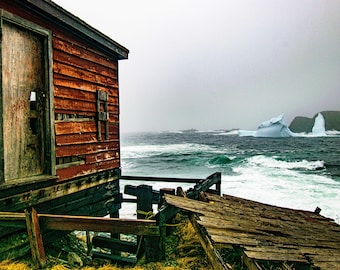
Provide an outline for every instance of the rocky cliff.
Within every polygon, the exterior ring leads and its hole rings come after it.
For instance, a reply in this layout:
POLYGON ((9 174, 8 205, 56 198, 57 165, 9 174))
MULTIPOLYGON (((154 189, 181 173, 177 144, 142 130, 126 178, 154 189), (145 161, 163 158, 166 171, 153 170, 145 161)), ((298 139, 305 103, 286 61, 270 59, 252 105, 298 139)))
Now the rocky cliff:
MULTIPOLYGON (((289 129, 294 132, 299 133, 304 132, 308 133, 312 131, 313 124, 317 114, 316 114, 311 118, 300 116, 295 117, 289 126, 289 129)), ((328 130, 336 130, 340 131, 340 111, 321 111, 323 112, 319 112, 324 116, 325 122, 325 129, 328 130)))

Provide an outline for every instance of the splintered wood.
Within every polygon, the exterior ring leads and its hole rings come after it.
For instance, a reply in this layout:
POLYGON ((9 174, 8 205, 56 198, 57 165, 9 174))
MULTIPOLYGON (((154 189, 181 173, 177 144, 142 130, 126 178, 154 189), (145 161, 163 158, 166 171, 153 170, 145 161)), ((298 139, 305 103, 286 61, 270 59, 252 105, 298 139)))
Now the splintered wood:
POLYGON ((278 207, 240 198, 227 195, 221 196, 205 193, 205 201, 199 201, 166 194, 166 202, 176 207, 195 213, 195 220, 202 229, 198 233, 206 233, 215 249, 214 253, 223 249, 238 249, 242 251, 242 258, 249 269, 261 269, 261 263, 268 262, 293 265, 294 269, 340 269, 340 226, 331 220, 313 212, 278 207))

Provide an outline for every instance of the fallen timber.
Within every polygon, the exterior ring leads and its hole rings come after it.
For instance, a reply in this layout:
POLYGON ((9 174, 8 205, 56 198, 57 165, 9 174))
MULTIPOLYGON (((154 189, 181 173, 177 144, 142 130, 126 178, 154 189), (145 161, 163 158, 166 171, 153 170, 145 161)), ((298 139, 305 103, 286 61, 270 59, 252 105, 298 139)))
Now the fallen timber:
POLYGON ((340 269, 340 226, 328 218, 322 216, 315 212, 305 211, 278 207, 227 195, 219 196, 215 194, 203 193, 200 198, 202 200, 191 199, 186 196, 165 195, 165 200, 167 204, 192 213, 190 219, 200 236, 202 244, 215 269, 233 269, 220 255, 227 251, 241 252, 240 257, 250 270, 264 269, 263 265, 270 263, 281 269, 340 269))
MULTIPOLYGON (((75 230, 83 231, 106 232, 113 234, 118 234, 123 233, 128 234, 143 235, 145 239, 142 239, 146 246, 145 250, 146 256, 150 261, 161 260, 164 256, 164 243, 166 235, 166 223, 180 210, 170 206, 162 206, 161 199, 163 193, 173 193, 173 189, 162 189, 156 197, 151 187, 145 188, 150 192, 137 194, 137 201, 144 201, 136 204, 142 212, 150 208, 149 204, 158 203, 161 209, 171 209, 171 211, 163 211, 152 217, 152 220, 142 220, 144 219, 131 220, 115 218, 106 218, 86 216, 78 216, 38 213, 34 207, 27 207, 24 212, 0 212, 0 226, 10 228, 26 228, 27 230, 32 257, 37 268, 44 267, 46 262, 43 242, 43 238, 46 231, 53 231, 57 230, 67 232, 75 230), (150 193, 155 199, 149 198, 150 193)), ((219 193, 221 184, 221 173, 215 173, 205 179, 198 179, 192 180, 195 186, 190 192, 190 194, 198 194, 202 191, 209 191, 215 193, 219 193), (209 189, 216 184, 216 190, 209 189)), ((135 247, 122 241, 103 239, 95 239, 95 244, 109 247, 118 246, 122 250, 126 249, 136 251, 135 247)), ((187 179, 175 178, 171 180, 168 177, 165 182, 171 181, 175 182, 185 182, 187 179)), ((120 260, 113 254, 108 259, 120 260)), ((151 181, 162 181, 162 178, 152 178, 151 181)), ((141 185, 142 188, 136 188, 136 190, 144 189, 146 185, 141 185)), ((22 252, 28 251, 25 247, 22 252)))
MULTIPOLYGON (((315 212, 296 210, 273 206, 227 195, 220 196, 221 188, 221 173, 215 173, 205 179, 191 179, 188 183, 194 183, 194 187, 186 191, 181 188, 156 191, 144 184, 136 187, 131 186, 126 190, 136 197, 137 209, 146 213, 154 203, 159 204, 159 212, 148 220, 139 219, 135 220, 114 219, 79 216, 41 214, 30 208, 23 213, 13 212, 0 212, 0 225, 19 228, 27 228, 29 236, 32 255, 38 266, 44 264, 44 249, 42 243, 42 232, 49 230, 84 230, 117 233, 132 233, 144 236, 140 240, 145 244, 145 252, 151 260, 162 260, 164 256, 164 241, 167 235, 167 224, 178 212, 183 211, 188 214, 191 222, 198 234, 202 245, 214 269, 233 269, 225 256, 225 252, 233 251, 241 253, 240 257, 250 270, 269 269, 263 266, 268 262, 282 269, 340 269, 340 227, 330 219, 321 216, 317 210, 315 212), (216 185, 216 189, 211 189, 212 185, 216 185)), ((133 253, 137 251, 136 245, 129 244, 113 239, 104 239, 96 237, 92 240, 95 245, 110 248, 117 247, 118 250, 127 250, 133 253)), ((187 179, 167 178, 165 182, 184 182, 187 179)), ((147 182, 143 177, 125 177, 133 180, 147 182)), ((106 258, 119 260, 118 256, 112 254, 106 258)), ((162 181, 162 178, 151 178, 147 181, 162 181)))

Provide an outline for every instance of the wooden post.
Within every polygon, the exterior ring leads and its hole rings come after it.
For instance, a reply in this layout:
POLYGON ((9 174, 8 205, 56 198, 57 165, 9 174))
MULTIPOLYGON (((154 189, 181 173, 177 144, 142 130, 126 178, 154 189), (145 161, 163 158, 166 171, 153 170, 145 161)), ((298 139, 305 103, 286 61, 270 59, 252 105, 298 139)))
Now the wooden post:
POLYGON ((30 243, 31 251, 33 260, 37 269, 44 268, 46 262, 44 249, 41 232, 40 229, 38 217, 36 210, 33 208, 29 209, 25 209, 25 213, 27 230, 30 243))
MULTIPOLYGON (((152 212, 152 187, 147 185, 139 185, 136 190, 137 202, 137 219, 145 219, 146 217, 146 213, 152 212)), ((137 238, 137 242, 139 247, 136 255, 137 255, 138 259, 144 252, 146 252, 146 241, 146 237, 142 236, 138 236, 137 238)))
POLYGON ((144 185, 139 185, 137 188, 137 219, 145 219, 146 216, 145 213, 148 213, 153 211, 152 204, 152 200, 153 196, 152 191, 152 186, 144 185))
POLYGON ((217 195, 221 195, 221 177, 222 179, 221 174, 221 172, 217 172, 215 173, 216 175, 217 180, 216 187, 217 195))
MULTIPOLYGON (((120 252, 121 250, 113 248, 111 248, 111 254, 121 255, 120 254, 120 252)), ((119 218, 119 213, 118 211, 113 213, 110 212, 110 218, 119 218)), ((110 235, 111 239, 120 239, 120 234, 111 233, 110 235)))

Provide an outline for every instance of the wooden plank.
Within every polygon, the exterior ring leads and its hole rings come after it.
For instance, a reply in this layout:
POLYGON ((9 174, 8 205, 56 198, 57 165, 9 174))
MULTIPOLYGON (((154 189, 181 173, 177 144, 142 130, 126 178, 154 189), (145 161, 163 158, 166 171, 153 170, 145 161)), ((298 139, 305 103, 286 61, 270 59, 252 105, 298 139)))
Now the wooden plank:
MULTIPOLYGON (((242 208, 243 210, 247 209, 247 213, 253 211, 254 213, 261 214, 261 213, 265 214, 268 212, 271 216, 271 217, 275 218, 279 220, 293 220, 296 222, 305 224, 306 223, 311 225, 316 224, 316 226, 321 226, 323 223, 328 229, 332 224, 329 222, 333 221, 332 219, 313 213, 315 212, 280 207, 253 201, 228 195, 223 195, 226 204, 230 203, 234 206, 239 206, 236 208, 242 208), (313 223, 310 222, 313 221, 313 223)), ((333 226, 339 227, 339 225, 334 222, 333 226)), ((208 194, 207 197, 211 196, 214 198, 218 198, 208 194)))
POLYGON ((78 215, 101 216, 105 216, 107 211, 109 211, 114 207, 120 207, 120 193, 119 188, 118 181, 111 181, 111 182, 102 184, 95 187, 83 190, 76 193, 61 197, 45 203, 40 207, 36 207, 37 211, 43 212, 46 209, 48 209, 50 214, 61 214, 78 215), (100 208, 104 209, 104 214, 102 215, 96 213, 101 212, 100 208))
MULTIPOLYGON (((303 235, 303 231, 309 232, 310 236, 312 232, 320 234, 324 230, 330 231, 330 233, 334 231, 333 236, 337 237, 339 235, 335 232, 340 232, 340 226, 331 222, 326 218, 319 217, 315 221, 310 217, 306 218, 304 215, 300 218, 294 219, 294 215, 295 211, 292 209, 286 211, 281 209, 282 208, 272 206, 271 211, 254 210, 250 205, 249 208, 243 208, 242 205, 237 203, 233 204, 228 203, 228 201, 224 204, 220 202, 213 201, 209 204, 202 202, 194 202, 189 205, 179 199, 169 197, 169 203, 187 210, 203 214, 207 217, 224 219, 228 216, 228 220, 234 220, 239 223, 253 222, 255 224, 269 224, 274 228, 286 228, 290 231, 294 229, 303 235), (280 215, 275 212, 277 210, 280 215)), ((208 199, 217 197, 219 196, 207 194, 208 199)), ((301 214, 301 211, 297 211, 299 218, 301 214)), ((286 233, 290 235, 291 231, 286 233)))
POLYGON ((94 143, 89 143, 70 145, 57 146, 56 151, 56 157, 64 157, 78 155, 90 154, 104 152, 115 149, 118 151, 119 147, 119 141, 117 140, 109 140, 111 141, 106 141, 94 143))
POLYGON ((38 269, 44 268, 46 263, 45 253, 40 228, 40 226, 37 213, 34 208, 29 209, 25 210, 26 222, 27 231, 31 249, 32 257, 36 267, 38 269))
POLYGON ((119 171, 116 169, 111 170, 94 174, 77 179, 65 182, 58 182, 50 186, 39 188, 33 190, 29 190, 24 192, 0 199, 0 210, 13 211, 19 211, 24 209, 33 205, 39 204, 47 201, 90 188, 114 181, 119 177, 119 171))
POLYGON ((325 270, 330 269, 340 269, 340 263, 336 262, 315 262, 313 265, 314 269, 320 269, 324 270, 325 268, 325 270))
MULTIPOLYGON (((65 112, 69 112, 69 114, 73 114, 71 113, 74 112, 81 115, 95 115, 96 111, 96 107, 94 102, 90 100, 85 101, 81 100, 71 99, 67 99, 63 98, 55 97, 55 108, 58 112, 59 111, 63 110, 65 112)), ((113 114, 119 114, 119 109, 118 104, 109 103, 108 106, 110 115, 113 114)), ((114 99, 109 99, 112 100, 114 99)))
MULTIPOLYGON (((99 90, 98 88, 99 87, 93 87, 93 91, 86 90, 76 85, 68 83, 68 87, 61 86, 57 85, 55 85, 54 90, 55 97, 72 100, 85 101, 90 101, 95 102, 96 98, 96 90, 99 90)), ((111 91, 107 91, 110 89, 106 89, 104 90, 100 90, 101 91, 109 92, 108 102, 111 106, 114 105, 118 105, 119 103, 118 93, 118 89, 111 89, 111 91)))
POLYGON ((86 121, 82 122, 56 122, 55 125, 55 131, 57 136, 60 135, 76 134, 89 133, 95 133, 96 131, 96 122, 94 121, 86 121))
POLYGON ((117 160, 111 160, 103 161, 99 163, 83 164, 71 167, 65 168, 57 169, 57 173, 60 181, 88 175, 98 172, 104 172, 111 169, 118 169, 120 166, 120 159, 115 159, 117 160))
MULTIPOLYGON (((104 65, 101 65, 91 60, 83 58, 84 57, 74 55, 72 54, 67 54, 63 51, 55 50, 53 54, 54 58, 54 61, 57 61, 62 63, 66 63, 76 68, 81 68, 82 70, 85 66, 88 71, 105 76, 116 78, 118 77, 117 70, 110 69, 104 65)), ((87 55, 90 56, 89 52, 87 55)), ((107 60, 106 63, 108 62, 107 60)))
POLYGON ((272 206, 235 197, 229 196, 222 197, 210 194, 206 194, 207 202, 203 202, 181 198, 177 196, 165 195, 166 203, 201 215, 197 223, 203 227, 211 238, 215 245, 227 247, 235 245, 244 247, 248 266, 253 269, 259 269, 256 260, 280 261, 289 261, 307 264, 316 262, 319 259, 334 263, 340 256, 339 246, 340 240, 340 226, 329 219, 308 211, 296 210, 272 206))
POLYGON ((64 99, 76 100, 85 101, 90 101, 95 102, 96 98, 95 91, 89 91, 85 89, 83 89, 74 84, 75 82, 70 83, 70 81, 66 81, 68 82, 68 87, 62 86, 61 86, 57 84, 54 86, 54 93, 55 97, 61 98, 64 99))
POLYGON ((265 252, 261 251, 258 252, 254 251, 250 251, 244 250, 244 254, 250 258, 257 260, 274 261, 279 261, 286 262, 284 261, 297 262, 309 264, 308 260, 305 258, 303 254, 301 254, 287 250, 287 253, 271 251, 273 250, 269 249, 265 252))
POLYGON ((336 248, 340 245, 338 241, 322 240, 316 240, 310 237, 309 239, 289 237, 273 236, 254 234, 243 232, 232 231, 209 228, 208 231, 212 238, 216 236, 220 237, 225 236, 226 241, 234 239, 236 242, 238 238, 239 239, 249 239, 249 241, 255 240, 256 245, 282 245, 287 244, 299 246, 314 247, 336 248))
POLYGON ((71 99, 67 99, 56 97, 54 99, 54 104, 56 109, 72 110, 80 113, 83 112, 96 112, 95 102, 94 104, 94 102, 90 100, 86 101, 71 99))
MULTIPOLYGON (((60 135, 56 136, 56 144, 57 146, 68 145, 72 145, 86 143, 97 143, 96 132, 91 132, 93 133, 87 133, 60 135)), ((118 137, 114 138, 112 138, 118 140, 118 137)))
POLYGON ((198 182, 203 179, 182 178, 164 177, 160 177, 142 176, 131 176, 123 175, 119 178, 122 180, 127 180, 149 182, 167 182, 186 183, 194 183, 194 184, 198 183, 198 182))
MULTIPOLYGON (((86 143, 92 143, 90 142, 96 143, 97 141, 97 136, 96 132, 89 132, 85 133, 81 132, 83 133, 71 134, 56 135, 56 145, 60 146, 67 145, 72 145, 86 143)), ((119 139, 119 133, 118 124, 109 122, 109 133, 110 137, 109 140, 113 140, 118 141, 119 139)))
POLYGON ((0 212, 0 226, 7 227, 25 228, 26 226, 26 220, 25 213, 9 212, 0 212))
MULTIPOLYGON (((54 84, 58 87, 60 86, 65 88, 70 89, 71 94, 73 89, 74 90, 81 91, 79 90, 94 92, 94 94, 97 90, 106 91, 108 92, 110 96, 117 97, 118 97, 118 79, 113 79, 112 84, 104 86, 98 85, 97 85, 93 83, 72 78, 62 74, 54 73, 53 76, 54 80, 54 84)), ((54 96, 59 96, 57 91, 54 96)))
POLYGON ((270 219, 265 221, 261 219, 254 221, 253 219, 245 220, 244 219, 232 218, 227 214, 228 219, 224 219, 211 217, 202 216, 200 224, 204 226, 208 229, 212 228, 224 230, 225 229, 235 231, 241 231, 261 235, 274 236, 278 236, 291 237, 297 239, 311 239, 319 241, 324 241, 338 239, 340 240, 339 233, 331 230, 327 230, 327 234, 324 234, 324 230, 321 230, 317 228, 313 229, 303 226, 301 229, 299 226, 295 226, 289 222, 283 223, 280 227, 276 224, 270 223, 270 219))
POLYGON ((38 214, 39 219, 41 223, 41 228, 48 230, 55 230, 70 231, 77 230, 86 231, 84 230, 100 232, 121 233, 141 235, 159 236, 159 229, 155 220, 143 220, 129 219, 107 218, 94 217, 80 216, 73 216, 63 215, 65 216, 46 214, 38 214))
POLYGON ((110 59, 90 50, 88 50, 90 49, 74 42, 74 41, 70 42, 70 40, 65 40, 65 37, 60 35, 56 34, 54 39, 53 40, 53 46, 55 50, 66 52, 66 53, 77 56, 90 61, 93 62, 97 63, 101 65, 106 66, 109 68, 117 71, 117 66, 118 64, 116 60, 110 59))
POLYGON ((84 69, 80 69, 67 65, 66 64, 54 61, 53 64, 53 68, 54 72, 62 74, 72 78, 78 79, 93 83, 104 86, 109 85, 113 85, 116 83, 115 78, 105 76, 93 73, 88 71, 84 69))
POLYGON ((199 225, 197 221, 198 217, 197 215, 191 215, 190 220, 193 226, 199 237, 201 244, 207 255, 213 268, 217 270, 234 269, 225 263, 223 259, 219 253, 215 248, 208 235, 205 233, 204 228, 199 225))
POLYGON ((111 160, 115 160, 119 159, 119 153, 117 149, 113 149, 111 152, 111 150, 103 152, 91 154, 86 155, 86 162, 87 164, 94 163, 111 160))

